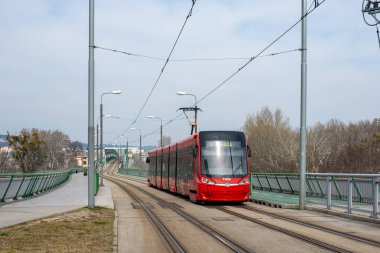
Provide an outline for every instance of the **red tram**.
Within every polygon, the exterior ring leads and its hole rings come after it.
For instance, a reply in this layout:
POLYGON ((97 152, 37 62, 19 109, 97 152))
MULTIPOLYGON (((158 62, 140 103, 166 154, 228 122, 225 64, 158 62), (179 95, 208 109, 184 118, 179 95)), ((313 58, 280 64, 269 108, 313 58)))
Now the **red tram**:
POLYGON ((232 131, 203 131, 192 135, 177 143, 150 151, 147 160, 149 164, 149 168, 147 180, 149 185, 185 196, 189 196, 190 200, 195 202, 212 201, 226 201, 241 202, 248 201, 250 189, 248 159, 251 155, 250 150, 246 143, 245 133, 232 131))

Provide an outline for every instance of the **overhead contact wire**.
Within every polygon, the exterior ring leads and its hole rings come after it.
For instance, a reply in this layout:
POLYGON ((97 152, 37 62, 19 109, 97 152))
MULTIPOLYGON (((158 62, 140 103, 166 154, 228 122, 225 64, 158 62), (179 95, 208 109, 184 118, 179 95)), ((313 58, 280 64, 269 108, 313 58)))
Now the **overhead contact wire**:
MULTIPOLYGON (((255 56, 252 57, 244 64, 237 70, 222 82, 204 96, 199 100, 197 101, 197 105, 198 104, 203 101, 221 87, 246 67, 252 62, 256 59, 260 57, 267 50, 277 42, 284 36, 289 32, 296 26, 305 18, 312 13, 326 1, 327 0, 324 0, 320 2, 318 1, 313 1, 313 2, 309 8, 308 12, 303 16, 289 28, 263 49, 255 56), (313 7, 312 9, 313 5, 314 3, 314 9, 313 7)), ((175 119, 179 118, 184 113, 181 113, 165 124, 164 123, 163 127, 168 125, 172 123, 175 119)), ((304 49, 296 49, 294 50, 287 50, 290 51, 301 51, 304 49)), ((125 132, 131 127, 132 127, 135 122, 135 120, 133 123, 125 132)), ((195 1, 193 1, 193 5, 191 9, 192 10, 195 1)), ((185 22, 186 22, 189 16, 188 15, 185 22)), ((165 64, 166 67, 166 65, 168 61, 168 59, 165 64)), ((143 136, 146 137, 150 135, 148 135, 143 136)), ((288 51, 283 51, 286 52, 288 51)))
MULTIPOLYGON (((223 57, 221 58, 198 58, 178 59, 172 59, 168 61, 171 62, 181 62, 200 61, 219 61, 240 60, 246 60, 252 58, 250 57, 223 57)), ((94 46, 94 48, 96 48, 108 51, 124 54, 131 56, 137 57, 141 57, 155 60, 160 61, 166 61, 166 59, 157 57, 138 54, 128 52, 119 50, 102 47, 98 46, 94 46)), ((299 51, 302 49, 291 49, 293 50, 289 50, 277 52, 259 56, 260 57, 267 57, 274 56, 282 54, 299 51)))
POLYGON ((123 132, 123 134, 135 124, 139 118, 141 114, 151 97, 158 84, 165 69, 176 46, 183 31, 185 26, 186 26, 188 19, 191 17, 194 6, 196 2, 196 0, 192 0, 192 5, 188 14, 181 28, 179 33, 171 50, 158 76, 144 103, 139 111, 137 115, 130 126, 123 132))
MULTIPOLYGON (((323 1, 317 4, 315 4, 315 7, 311 9, 311 7, 310 7, 308 12, 303 16, 289 28, 279 36, 267 46, 259 52, 256 56, 252 57, 243 65, 231 75, 221 83, 218 85, 198 101, 198 104, 204 100, 218 89, 221 87, 230 80, 236 75, 267 50, 284 36, 296 26, 305 18, 310 14, 323 3, 327 0, 323 0, 323 1)), ((303 50, 305 49, 300 49, 303 50)))
MULTIPOLYGON (((247 62, 243 65, 236 71, 221 83, 213 89, 198 101, 197 104, 204 100, 218 89, 221 87, 231 79, 248 65, 254 60, 260 57, 261 53, 262 54, 273 45, 278 41, 291 30, 296 26, 306 17, 310 14, 322 4, 327 0, 324 0, 320 2, 318 1, 314 1, 309 8, 307 13, 303 16, 294 24, 284 32, 266 47, 262 50, 255 56, 250 58, 248 62, 247 62), (314 9, 313 7, 312 9, 313 5, 314 3, 314 9)), ((163 126, 166 126, 170 124, 176 119, 180 117, 183 113, 181 113, 171 120, 167 122, 168 123, 163 126)), ((295 50, 301 51, 304 49, 297 49, 295 50)))

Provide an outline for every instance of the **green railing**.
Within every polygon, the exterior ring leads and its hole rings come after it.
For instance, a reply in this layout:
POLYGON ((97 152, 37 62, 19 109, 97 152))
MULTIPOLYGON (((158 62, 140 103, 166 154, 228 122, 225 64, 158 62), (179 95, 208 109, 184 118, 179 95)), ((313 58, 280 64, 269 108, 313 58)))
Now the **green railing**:
POLYGON ((144 168, 119 168, 118 171, 118 173, 133 176, 142 177, 146 178, 148 173, 148 169, 144 168))
POLYGON ((49 190, 54 188, 68 180, 71 174, 71 169, 66 171, 47 173, 10 174, 0 174, 0 202, 5 202, 11 200, 17 200, 17 199, 30 197, 49 190))
MULTIPOLYGON (((306 173, 306 201, 312 203, 325 203, 329 210, 332 206, 347 206, 348 214, 353 210, 367 211, 371 213, 372 217, 377 217, 379 213, 379 196, 380 174, 356 174, 334 173, 306 173)), ((299 173, 284 173, 280 174, 270 173, 254 173, 250 175, 251 189, 251 199, 255 198, 255 194, 254 190, 268 191, 273 192, 298 195, 299 191, 299 173)))
MULTIPOLYGON (((294 194, 298 194, 299 190, 299 173, 253 173, 251 176, 251 187, 252 189, 276 192, 294 194)), ((353 185, 353 200, 359 202, 372 202, 372 199, 369 199, 368 194, 362 192, 367 190, 365 186, 371 186, 371 180, 362 178, 360 173, 355 176, 346 176, 343 174, 341 175, 331 176, 329 177, 333 186, 332 189, 332 198, 342 200, 347 199, 346 189, 347 187, 347 180, 350 179, 353 185)), ((326 175, 322 173, 317 174, 315 173, 308 173, 306 176, 306 196, 326 198, 327 192, 326 175)))
POLYGON ((99 188, 99 172, 97 171, 95 171, 95 175, 94 178, 95 182, 94 185, 95 189, 94 194, 97 195, 99 188))

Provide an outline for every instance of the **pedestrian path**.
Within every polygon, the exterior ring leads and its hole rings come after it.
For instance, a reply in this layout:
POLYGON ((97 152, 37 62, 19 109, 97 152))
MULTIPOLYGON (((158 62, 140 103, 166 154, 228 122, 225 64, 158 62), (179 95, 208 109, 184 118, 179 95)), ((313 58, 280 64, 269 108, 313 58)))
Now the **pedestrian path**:
MULTIPOLYGON (((76 174, 72 174, 71 179, 66 183, 56 189, 29 199, 1 206, 0 209, 0 228, 6 227, 21 223, 54 215, 70 211, 87 206, 88 206, 88 177, 83 175, 83 173, 76 174)), ((95 199, 95 205, 114 209, 111 191, 105 183, 105 186, 101 186, 95 199)))
MULTIPOLYGON (((307 196, 305 200, 306 200, 306 209, 335 215, 351 219, 369 222, 378 223, 380 224, 380 219, 372 219, 371 217, 372 205, 365 203, 360 203, 354 202, 353 207, 350 214, 347 211, 347 200, 337 200, 333 199, 330 209, 326 209, 327 201, 325 198, 311 197, 307 196)), ((251 195, 251 201, 255 203, 273 207, 278 208, 299 209, 299 196, 291 194, 285 193, 257 190, 252 190, 251 195)))

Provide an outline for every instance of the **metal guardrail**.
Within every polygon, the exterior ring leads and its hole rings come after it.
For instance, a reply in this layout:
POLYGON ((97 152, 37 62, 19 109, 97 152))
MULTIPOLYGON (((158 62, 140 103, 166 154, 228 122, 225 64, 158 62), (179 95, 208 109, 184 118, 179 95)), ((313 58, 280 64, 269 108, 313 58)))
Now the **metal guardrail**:
POLYGON ((17 199, 30 197, 49 190, 54 188, 68 180, 71 174, 71 170, 66 170, 68 171, 49 173, 40 173, 18 174, 0 174, 0 202, 5 202, 11 200, 17 200, 17 199))
POLYGON ((118 171, 118 173, 133 176, 144 177, 146 178, 148 173, 148 169, 144 168, 119 168, 118 171))
MULTIPOLYGON (((307 191, 306 194, 306 201, 308 204, 315 203, 325 205, 329 209, 334 206, 346 209, 349 214, 353 211, 370 212, 372 218, 377 218, 379 214, 379 194, 380 174, 366 174, 318 173, 307 173, 306 178, 307 191)), ((253 173, 251 176, 251 189, 270 191, 298 195, 299 189, 299 174, 294 173, 290 174, 281 174, 253 173)))
POLYGON ((100 172, 96 171, 95 172, 94 181, 95 179, 94 185, 95 189, 94 190, 94 194, 97 195, 99 188, 99 173, 100 172))

